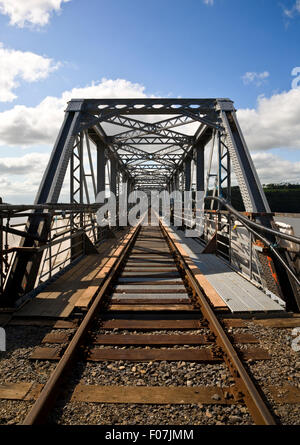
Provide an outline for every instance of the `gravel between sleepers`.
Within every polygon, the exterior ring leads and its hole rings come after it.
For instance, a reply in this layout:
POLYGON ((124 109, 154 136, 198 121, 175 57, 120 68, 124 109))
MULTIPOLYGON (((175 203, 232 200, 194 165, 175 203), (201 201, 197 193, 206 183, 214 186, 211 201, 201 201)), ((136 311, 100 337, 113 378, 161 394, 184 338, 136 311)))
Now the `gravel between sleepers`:
MULTIPOLYGON (((42 340, 47 333, 52 332, 52 327, 21 326, 5 326, 6 336, 6 352, 0 352, 0 370, 1 382, 9 383, 28 382, 34 382, 42 384, 46 383, 52 371, 55 369, 56 363, 48 361, 32 361, 28 358, 36 346, 40 346, 42 340)), ((18 424, 24 419, 34 401, 8 400, 0 400, 0 424, 18 424)))
MULTIPOLYGON (((126 424, 130 425, 151 424, 179 425, 216 424, 236 425, 253 424, 247 409, 239 405, 222 406, 218 405, 141 405, 78 403, 60 399, 49 420, 51 423, 74 424, 126 424)), ((228 386, 234 384, 224 364, 204 364, 185 362, 126 363, 125 361, 115 361, 111 362, 78 362, 69 381, 71 386, 78 383, 106 385, 189 386, 203 385, 208 386, 228 386)), ((228 328, 231 333, 251 333, 260 340, 259 346, 269 351, 272 360, 262 361, 248 361, 246 365, 253 377, 265 391, 266 397, 272 408, 282 424, 293 425, 300 423, 300 414, 299 405, 275 403, 267 389, 268 385, 280 386, 288 383, 300 387, 300 353, 293 350, 291 346, 293 329, 279 329, 263 327, 248 320, 245 328, 228 328)), ((53 331, 50 327, 6 326, 7 352, 0 355, 0 373, 2 382, 32 382, 45 383, 56 364, 48 361, 31 361, 27 358, 35 347, 41 345, 41 341, 46 334, 53 331)), ((33 402, 26 401, 0 400, 0 424, 21 423, 33 402)), ((204 328, 198 331, 184 332, 194 334, 203 334, 207 332, 204 328)), ((158 331, 154 333, 172 333, 169 331, 158 331)), ((115 333, 130 333, 125 331, 115 331, 115 333)), ((241 345, 241 349, 246 349, 248 345, 241 345)), ((64 332, 73 332, 68 330, 60 330, 64 332)), ((107 333, 102 330, 98 333, 107 333)), ((180 331, 171 332, 180 334, 180 331)))
POLYGON ((248 413, 246 408, 240 405, 231 406, 192 404, 194 405, 148 405, 120 404, 116 405, 110 404, 80 403, 67 403, 63 408, 58 406, 48 422, 73 425, 81 424, 100 425, 216 425, 243 425, 252 424, 252 421, 248 413))

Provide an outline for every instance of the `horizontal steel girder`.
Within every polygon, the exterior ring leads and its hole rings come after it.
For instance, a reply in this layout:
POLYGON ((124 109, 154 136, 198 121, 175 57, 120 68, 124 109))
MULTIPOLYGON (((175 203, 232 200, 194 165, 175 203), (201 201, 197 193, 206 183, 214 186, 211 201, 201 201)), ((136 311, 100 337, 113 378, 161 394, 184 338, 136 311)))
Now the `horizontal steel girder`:
MULTIPOLYGON (((145 112, 148 114, 175 114, 179 113, 184 109, 198 112, 202 114, 207 114, 213 112, 215 109, 217 99, 213 98, 203 99, 176 99, 170 98, 166 99, 156 98, 137 98, 135 99, 74 99, 69 102, 68 107, 66 111, 84 111, 94 114, 103 115, 108 114, 113 111, 122 114, 144 114, 145 112)), ((218 99, 221 100, 228 100, 226 99, 218 99)))
MULTIPOLYGON (((192 143, 192 138, 178 136, 177 138, 166 136, 140 136, 142 137, 127 138, 126 141, 122 141, 119 146, 121 147, 129 145, 159 145, 178 144, 182 144, 192 143)), ((112 136, 107 139, 108 143, 116 144, 117 140, 115 137, 112 136)))
POLYGON ((114 139, 121 142, 131 138, 141 137, 150 134, 154 134, 165 137, 173 137, 174 139, 181 138, 185 138, 188 143, 190 141, 191 137, 179 132, 173 131, 169 129, 176 126, 180 126, 188 124, 194 122, 191 118, 184 116, 180 116, 175 118, 169 119, 154 123, 147 123, 135 119, 129 118, 119 115, 109 118, 111 119, 104 120, 104 122, 113 123, 120 126, 124 126, 132 129, 132 130, 120 133, 114 135, 114 139))

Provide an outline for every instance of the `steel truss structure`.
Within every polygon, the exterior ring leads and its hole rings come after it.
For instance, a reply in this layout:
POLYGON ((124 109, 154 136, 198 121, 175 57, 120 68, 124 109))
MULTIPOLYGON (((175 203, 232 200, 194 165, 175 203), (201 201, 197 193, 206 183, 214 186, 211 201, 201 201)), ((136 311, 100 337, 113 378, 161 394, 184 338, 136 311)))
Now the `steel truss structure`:
MULTIPOLYGON (((272 215, 236 117, 236 112, 233 102, 229 99, 174 99, 142 98, 140 99, 74 99, 69 102, 65 114, 65 118, 59 133, 36 197, 35 204, 54 204, 58 202, 61 192, 64 197, 68 186, 70 196, 63 201, 78 205, 94 203, 97 195, 101 191, 110 190, 118 196, 126 183, 128 193, 133 190, 195 190, 208 192, 210 178, 214 177, 214 196, 225 197, 230 203, 231 175, 233 171, 241 193, 246 212, 257 215, 259 222, 271 228, 273 224, 272 215), (205 167, 205 151, 211 144, 211 154, 205 167), (217 154, 217 162, 214 166, 213 157, 214 149, 217 154), (69 170, 69 180, 66 174, 69 170)), ((24 252, 21 248, 17 253, 6 284, 6 294, 20 296, 33 288, 41 260, 40 254, 24 252)), ((35 210, 34 216, 29 219, 26 229, 28 236, 24 237, 21 247, 29 247, 39 242, 32 239, 32 235, 38 235, 40 239, 47 239, 49 229, 40 210, 35 210)), ((71 220, 71 229, 75 230, 84 224, 74 215, 71 220)), ((282 279, 286 278, 279 264, 275 266, 282 279)), ((94 241, 97 242, 97 229, 94 228, 94 241)), ((277 292, 282 296, 282 290, 277 286, 277 292)))

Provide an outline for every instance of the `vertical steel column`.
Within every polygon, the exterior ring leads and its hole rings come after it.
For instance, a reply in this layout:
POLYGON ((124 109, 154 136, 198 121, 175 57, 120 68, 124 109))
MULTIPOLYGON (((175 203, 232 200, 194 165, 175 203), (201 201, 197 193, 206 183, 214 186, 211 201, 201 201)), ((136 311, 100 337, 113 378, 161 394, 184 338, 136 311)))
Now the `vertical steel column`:
POLYGON ((120 225, 124 227, 128 225, 128 195, 129 181, 128 174, 124 172, 122 172, 120 185, 118 189, 122 192, 120 193, 119 191, 119 201, 120 221, 120 225))
MULTIPOLYGON (((85 176, 83 160, 84 156, 84 139, 83 132, 80 132, 79 136, 78 155, 78 159, 79 165, 78 163, 79 173, 79 203, 82 204, 84 203, 84 194, 85 176)), ((87 194, 86 192, 86 196, 87 198, 87 194)))
MULTIPOLYGON (((219 130, 217 134, 218 144, 218 195, 219 197, 223 197, 222 188, 222 154, 221 139, 219 130)), ((220 207, 218 203, 218 207, 220 210, 220 207)))
POLYGON ((174 174, 170 179, 170 192, 172 193, 174 190, 174 174))
MULTIPOLYGON (((197 214, 198 214, 198 210, 203 210, 197 208, 197 192, 204 191, 205 189, 205 174, 204 176, 205 164, 204 157, 205 143, 203 142, 198 142, 198 143, 195 147, 195 176, 196 176, 195 180, 196 184, 195 209, 194 209, 196 216, 196 224, 205 224, 205 220, 199 220, 197 214)), ((204 214, 203 217, 204 219, 204 214)))
POLYGON ((204 191, 205 187, 204 184, 204 145, 200 144, 196 146, 196 190, 199 191, 204 191))
MULTIPOLYGON (((84 135, 81 131, 76 139, 76 143, 72 151, 70 159, 70 202, 78 204, 78 203, 82 204, 84 200, 84 180, 83 155, 83 151, 84 135)), ((75 258, 84 253, 84 239, 83 235, 78 235, 71 238, 71 261, 75 258)), ((79 215, 79 221, 78 219, 78 215, 72 215, 70 222, 73 234, 75 234, 78 229, 78 220, 79 222, 79 228, 84 227, 84 216, 82 212, 79 215)))
POLYGON ((127 201, 128 203, 128 198, 132 190, 132 180, 129 178, 127 178, 127 201))
MULTIPOLYGON (((70 202, 73 203, 75 202, 75 193, 74 174, 74 164, 75 166, 74 158, 75 154, 74 151, 75 149, 74 146, 70 156, 70 202)), ((71 212, 70 215, 70 226, 71 234, 73 234, 75 226, 75 220, 74 216, 75 216, 73 212, 71 212)), ((72 239, 70 240, 71 246, 71 261, 73 260, 72 243, 72 239)))
POLYGON ((83 132, 80 132, 80 143, 78 148, 79 164, 80 173, 79 180, 80 187, 79 194, 79 201, 81 205, 84 201, 84 193, 83 189, 84 185, 84 176, 83 157, 83 132))
POLYGON ((191 159, 189 156, 185 161, 185 190, 187 191, 191 190, 191 159))
MULTIPOLYGON (((97 158, 96 189, 96 194, 100 193, 101 192, 105 192, 106 188, 106 163, 105 148, 105 144, 99 141, 98 141, 96 146, 97 154, 97 158)), ((103 230, 102 228, 98 226, 96 231, 97 235, 97 240, 98 242, 102 238, 102 234, 103 230)))
MULTIPOLYGON (((189 192, 191 191, 191 157, 187 156, 184 163, 183 180, 183 185, 184 191, 189 192)), ((192 219, 193 203, 185 202, 186 197, 184 193, 183 195, 184 211, 184 223, 185 227, 191 228, 192 226, 192 222, 191 224, 192 219)))
POLYGON ((103 143, 99 142, 97 144, 97 194, 102 191, 105 191, 105 171, 106 163, 105 150, 105 146, 103 143))
MULTIPOLYGON (((218 154, 218 174, 217 178, 218 184, 218 195, 221 199, 223 197, 222 186, 222 149, 221 142, 220 131, 218 131, 217 134, 218 154)), ((221 210, 221 206, 219 200, 217 203, 217 208, 219 212, 221 210)), ((221 220, 221 216, 222 215, 218 214, 218 224, 221 220)), ((220 228, 220 224, 219 224, 218 225, 218 229, 220 228)))
POLYGON ((230 156, 228 148, 222 140, 222 135, 219 130, 217 134, 218 140, 218 160, 219 164, 218 177, 218 194, 220 197, 224 197, 224 185, 226 188, 226 193, 225 191, 227 201, 231 202, 231 167, 230 156), (225 185, 226 182, 226 187, 225 185))
POLYGON ((110 161, 110 191, 116 196, 117 189, 116 185, 117 181, 117 171, 116 160, 113 158, 111 158, 110 161))
POLYGON ((227 148, 227 199, 230 203, 231 201, 231 162, 229 150, 227 148))
POLYGON ((177 191, 179 190, 179 173, 177 170, 174 175, 174 190, 177 191))
MULTIPOLYGON (((118 208, 117 191, 117 173, 118 175, 117 168, 117 162, 115 158, 110 158, 110 192, 113 193, 116 199, 116 209, 118 208)), ((119 221, 118 214, 116 216, 116 223, 117 227, 119 225, 119 221)))
POLYGON ((122 181, 122 175, 118 168, 118 164, 117 165, 116 185, 116 194, 119 200, 120 192, 120 187, 121 189, 120 185, 122 181))
MULTIPOLYGON (((270 213, 270 208, 259 179, 247 146, 237 120, 232 100, 218 100, 218 106, 220 110, 220 115, 225 134, 227 138, 226 144, 228 148, 232 162, 233 167, 240 189, 246 212, 270 213)), ((263 216, 260 220, 261 223, 271 228, 271 218, 263 216)))

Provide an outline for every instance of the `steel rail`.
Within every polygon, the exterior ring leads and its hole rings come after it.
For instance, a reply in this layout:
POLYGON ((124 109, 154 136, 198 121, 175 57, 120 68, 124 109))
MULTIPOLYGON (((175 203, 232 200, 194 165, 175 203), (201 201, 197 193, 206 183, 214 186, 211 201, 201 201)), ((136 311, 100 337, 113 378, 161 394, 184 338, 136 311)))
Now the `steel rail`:
POLYGON ((132 235, 125 246, 120 256, 116 262, 112 267, 93 303, 91 307, 85 316, 54 371, 27 415, 22 424, 27 425, 41 424, 45 422, 46 418, 56 399, 62 387, 62 383, 67 371, 68 371, 76 356, 80 347, 83 343, 84 339, 88 333, 90 327, 95 318, 95 316, 99 310, 102 300, 112 281, 118 271, 135 239, 140 229, 140 223, 134 230, 132 235))
POLYGON ((235 395, 237 400, 243 400, 247 406, 252 417, 256 424, 263 425, 276 425, 276 422, 272 414, 266 405, 241 361, 231 342, 204 295, 202 290, 190 269, 184 257, 180 252, 164 226, 160 220, 160 225, 168 243, 181 265, 188 281, 200 306, 202 314, 207 321, 216 338, 217 345, 221 348, 224 361, 226 362, 237 385, 238 391, 235 395))

